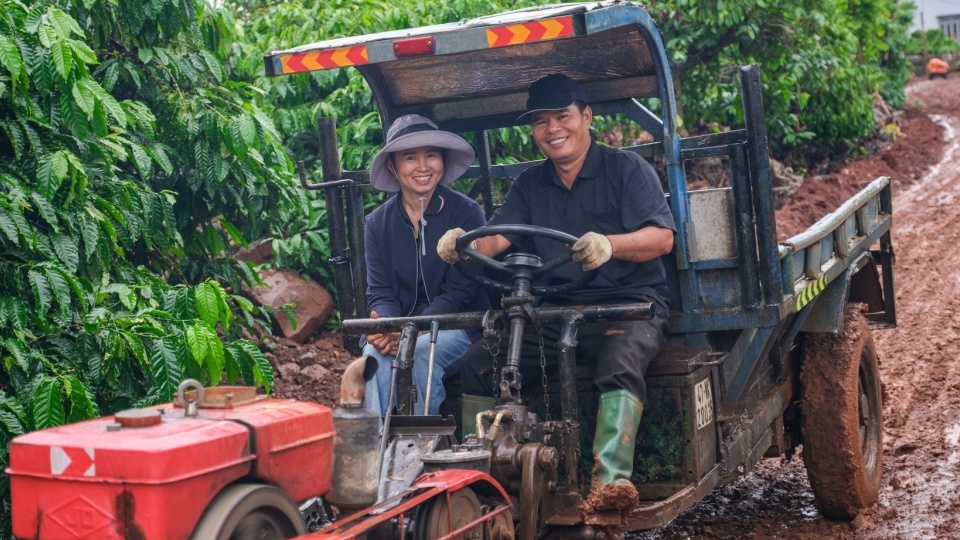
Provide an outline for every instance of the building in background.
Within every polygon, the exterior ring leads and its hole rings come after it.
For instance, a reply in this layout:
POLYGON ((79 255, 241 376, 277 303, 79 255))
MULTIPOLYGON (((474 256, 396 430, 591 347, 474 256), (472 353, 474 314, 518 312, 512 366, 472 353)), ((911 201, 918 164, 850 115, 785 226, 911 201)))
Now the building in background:
POLYGON ((945 34, 954 39, 960 41, 960 0, 914 0, 917 7, 914 17, 914 22, 911 31, 920 30, 942 29, 945 34))
POLYGON ((957 14, 941 16, 937 16, 938 27, 949 37, 960 42, 960 13, 957 14))

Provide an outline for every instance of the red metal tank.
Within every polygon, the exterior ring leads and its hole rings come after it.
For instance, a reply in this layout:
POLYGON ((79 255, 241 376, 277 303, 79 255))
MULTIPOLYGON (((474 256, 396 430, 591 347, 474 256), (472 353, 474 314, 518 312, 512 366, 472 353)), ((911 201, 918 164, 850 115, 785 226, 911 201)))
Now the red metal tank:
POLYGON ((241 478, 272 484, 287 492, 297 502, 329 491, 333 436, 332 413, 328 407, 295 401, 260 398, 245 404, 228 404, 217 409, 200 409, 197 417, 186 417, 182 408, 166 405, 109 417, 30 433, 13 439, 10 449, 10 476, 14 535, 21 538, 60 539, 187 539, 208 504, 223 487, 241 478), (123 427, 115 420, 122 419, 125 425, 144 427, 123 427))
POLYGON ((326 494, 330 490, 332 471, 334 434, 332 410, 324 405, 293 400, 264 399, 250 404, 217 410, 201 409, 201 416, 239 422, 255 430, 256 478, 283 489, 294 501, 301 502, 313 497, 326 494))

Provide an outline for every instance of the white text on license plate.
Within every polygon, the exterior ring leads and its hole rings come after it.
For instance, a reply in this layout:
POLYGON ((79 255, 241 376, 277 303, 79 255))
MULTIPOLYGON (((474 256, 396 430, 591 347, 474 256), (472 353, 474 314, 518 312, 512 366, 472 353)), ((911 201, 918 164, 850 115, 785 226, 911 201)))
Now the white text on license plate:
POLYGON ((705 379, 695 385, 695 409, 697 429, 703 428, 713 422, 713 406, 712 393, 709 379, 705 379))

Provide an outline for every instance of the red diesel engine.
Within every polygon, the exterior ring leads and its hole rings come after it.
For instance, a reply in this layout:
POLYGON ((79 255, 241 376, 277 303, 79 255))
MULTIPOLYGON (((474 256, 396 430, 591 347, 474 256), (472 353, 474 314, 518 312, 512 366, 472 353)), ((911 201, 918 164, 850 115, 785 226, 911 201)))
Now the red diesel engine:
POLYGON ((187 381, 178 392, 178 403, 120 412, 116 415, 27 434, 13 440, 10 450, 13 532, 17 538, 62 539, 144 539, 229 538, 232 532, 254 527, 272 530, 279 537, 291 537, 306 532, 296 503, 325 494, 330 490, 334 433, 331 409, 318 404, 257 396, 253 388, 237 387, 202 388, 194 381, 187 381), (185 393, 185 385, 196 389, 185 393))

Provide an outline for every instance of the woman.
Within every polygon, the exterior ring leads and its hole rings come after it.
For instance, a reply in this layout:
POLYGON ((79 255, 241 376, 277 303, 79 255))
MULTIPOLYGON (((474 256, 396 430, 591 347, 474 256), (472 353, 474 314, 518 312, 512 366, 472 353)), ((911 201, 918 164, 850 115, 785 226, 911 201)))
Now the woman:
MULTIPOLYGON (((365 236, 368 306, 372 318, 429 315, 488 309, 486 295, 476 283, 466 278, 439 258, 436 248, 439 238, 451 228, 473 229, 485 224, 483 212, 477 202, 444 186, 459 178, 474 160, 474 150, 464 139, 452 133, 439 130, 433 122, 419 115, 411 114, 396 119, 388 130, 385 145, 374 158, 370 174, 371 185, 379 190, 398 193, 366 217, 365 236)), ((379 362, 377 376, 367 384, 364 406, 384 415, 388 408, 392 361, 398 349, 399 334, 375 334, 365 336, 364 354, 375 356, 379 362)), ((437 340, 428 414, 437 414, 445 396, 442 380, 445 374, 458 371, 460 358, 473 339, 463 330, 440 330, 437 340)), ((415 347, 413 377, 418 394, 414 413, 422 414, 427 383, 430 336, 426 333, 419 336, 415 347)))

